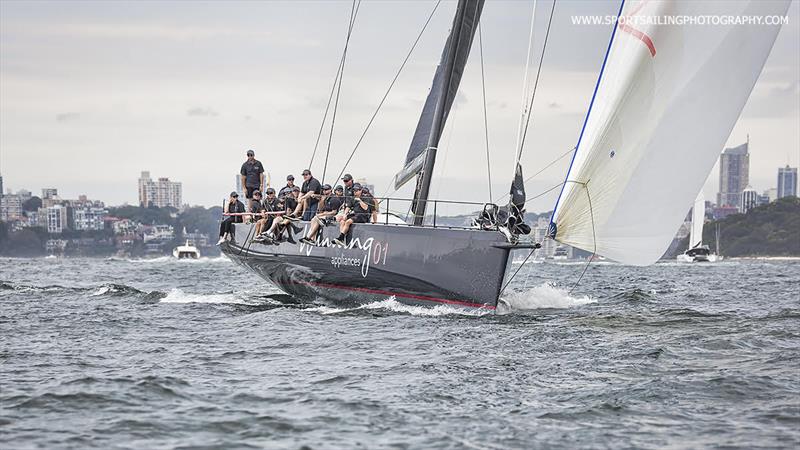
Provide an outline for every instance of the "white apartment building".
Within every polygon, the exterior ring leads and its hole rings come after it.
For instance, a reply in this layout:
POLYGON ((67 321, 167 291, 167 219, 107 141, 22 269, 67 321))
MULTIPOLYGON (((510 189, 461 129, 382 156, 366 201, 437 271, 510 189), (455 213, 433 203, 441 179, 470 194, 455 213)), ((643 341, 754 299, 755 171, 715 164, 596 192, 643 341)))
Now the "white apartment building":
POLYGON ((182 183, 178 182, 173 182, 166 178, 160 178, 157 180, 150 179, 150 171, 142 171, 138 183, 139 205, 145 207, 152 205, 160 208, 169 207, 180 208, 182 204, 182 183))

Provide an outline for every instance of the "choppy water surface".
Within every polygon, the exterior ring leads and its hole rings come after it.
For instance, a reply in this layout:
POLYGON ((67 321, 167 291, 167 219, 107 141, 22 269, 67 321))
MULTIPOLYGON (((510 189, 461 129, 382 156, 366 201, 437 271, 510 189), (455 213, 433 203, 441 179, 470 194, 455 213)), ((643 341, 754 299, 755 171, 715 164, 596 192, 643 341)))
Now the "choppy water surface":
POLYGON ((165 258, 147 261, 80 259, 0 259, 0 446, 7 448, 118 447, 133 448, 214 447, 409 448, 741 447, 796 448, 800 443, 800 262, 734 261, 711 265, 659 264, 645 269, 600 263, 592 266, 572 296, 566 292, 583 267, 577 264, 535 264, 526 266, 517 277, 501 314, 462 314, 451 308, 409 308, 390 299, 353 310, 298 304, 223 258, 181 262, 165 258))

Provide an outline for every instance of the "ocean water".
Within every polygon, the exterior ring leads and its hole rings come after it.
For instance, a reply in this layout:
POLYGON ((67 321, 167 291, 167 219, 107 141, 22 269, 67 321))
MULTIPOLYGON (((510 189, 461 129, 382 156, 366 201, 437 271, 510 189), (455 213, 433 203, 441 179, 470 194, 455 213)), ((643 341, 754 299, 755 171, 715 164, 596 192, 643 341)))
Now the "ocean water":
POLYGON ((390 298, 355 309, 300 304, 223 258, 194 260, 0 259, 0 448, 562 448, 799 448, 800 437, 800 261, 729 261, 712 265, 658 264, 644 269, 596 262, 570 294, 583 264, 528 264, 521 270, 498 313, 466 312, 444 306, 433 308, 407 307, 390 298))

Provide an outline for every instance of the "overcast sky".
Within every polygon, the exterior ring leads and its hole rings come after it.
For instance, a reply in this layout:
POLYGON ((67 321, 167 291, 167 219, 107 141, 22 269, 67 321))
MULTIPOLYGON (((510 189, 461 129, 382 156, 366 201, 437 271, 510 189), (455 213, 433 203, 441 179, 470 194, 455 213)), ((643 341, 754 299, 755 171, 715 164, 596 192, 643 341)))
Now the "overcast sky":
MULTIPOLYGON (((215 205, 234 187, 234 176, 251 147, 270 173, 274 185, 282 185, 287 173, 297 175, 308 165, 341 52, 350 12, 351 1, 299 2, 121 2, 37 2, 1 0, 0 5, 0 170, 6 188, 40 191, 42 187, 57 187, 63 199, 83 194, 113 204, 137 203, 137 178, 142 170, 183 183, 184 203, 215 205)), ((608 41, 610 27, 571 25, 571 14, 615 14, 620 4, 616 1, 561 1, 557 4, 523 161, 529 175, 575 145, 608 41)), ((363 2, 353 31, 325 181, 332 183, 433 7, 436 0, 363 2)), ((752 95, 727 143, 736 146, 751 137, 751 184, 759 191, 774 187, 778 166, 797 166, 800 153, 800 17, 796 0, 752 95)), ((529 1, 487 1, 482 26, 492 174, 495 195, 507 191, 511 176, 531 12, 529 1)), ((403 161, 455 10, 454 2, 444 0, 347 171, 373 182, 381 195, 403 161)), ((488 198, 479 58, 477 39, 457 100, 441 142, 432 197, 481 201, 488 198)), ((565 158, 527 185, 529 196, 564 179, 569 160, 565 158)), ((541 47, 550 3, 542 0, 537 11, 536 44, 541 47)), ((558 191, 531 203, 531 211, 551 210, 558 191)), ((715 198, 718 174, 716 166, 704 188, 708 199, 715 198)), ((311 169, 321 179, 327 139, 311 169)), ((411 196, 410 185, 394 195, 411 196)))

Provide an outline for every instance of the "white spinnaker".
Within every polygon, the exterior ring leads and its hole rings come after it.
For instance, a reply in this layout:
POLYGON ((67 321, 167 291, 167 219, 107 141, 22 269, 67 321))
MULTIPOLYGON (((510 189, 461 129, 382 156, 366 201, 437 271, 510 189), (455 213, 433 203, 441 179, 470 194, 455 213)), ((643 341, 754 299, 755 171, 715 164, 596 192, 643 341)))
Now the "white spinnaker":
POLYGON ((729 135, 758 77, 780 29, 779 25, 706 24, 660 25, 633 21, 645 17, 752 17, 785 16, 790 0, 679 2, 648 1, 625 5, 622 15, 635 18, 617 28, 578 147, 552 219, 556 227, 555 240, 628 264, 645 265, 655 262, 665 251, 685 216, 686 206, 700 190, 729 135))
POLYGON ((696 198, 692 210, 692 223, 690 233, 689 249, 702 246, 702 238, 705 215, 705 202, 703 193, 701 191, 696 198))

